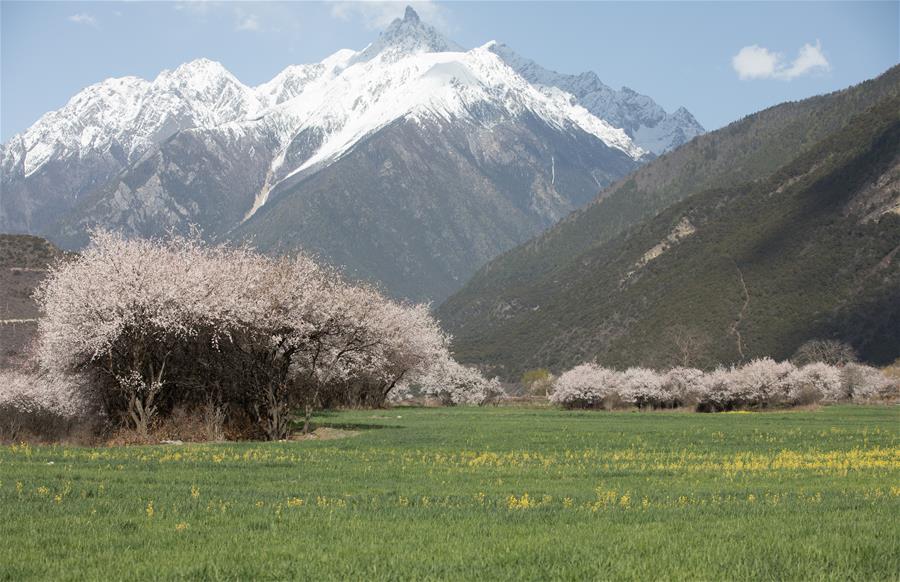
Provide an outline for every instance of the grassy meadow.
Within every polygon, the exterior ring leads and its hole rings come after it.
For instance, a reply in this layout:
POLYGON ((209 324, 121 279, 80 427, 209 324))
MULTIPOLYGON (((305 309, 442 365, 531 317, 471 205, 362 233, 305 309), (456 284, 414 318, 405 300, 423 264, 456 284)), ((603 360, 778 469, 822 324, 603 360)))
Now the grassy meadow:
POLYGON ((356 434, 335 440, 94 448, 18 445, 0 447, 0 579, 370 579, 666 579, 897 580, 900 562, 900 408, 837 406, 808 411, 721 414, 572 412, 545 408, 404 408, 319 414, 317 424, 356 434))

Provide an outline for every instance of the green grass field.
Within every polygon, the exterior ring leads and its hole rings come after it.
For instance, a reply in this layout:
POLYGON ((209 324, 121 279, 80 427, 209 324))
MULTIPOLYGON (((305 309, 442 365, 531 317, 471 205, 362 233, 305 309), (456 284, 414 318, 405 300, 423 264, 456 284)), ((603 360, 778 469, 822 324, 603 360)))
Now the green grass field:
POLYGON ((607 413, 518 408, 399 409, 321 414, 318 423, 360 432, 351 438, 323 441, 105 448, 17 445, 0 447, 0 579, 351 579, 664 579, 897 580, 900 573, 900 409, 887 407, 830 407, 812 411, 743 414, 607 413))

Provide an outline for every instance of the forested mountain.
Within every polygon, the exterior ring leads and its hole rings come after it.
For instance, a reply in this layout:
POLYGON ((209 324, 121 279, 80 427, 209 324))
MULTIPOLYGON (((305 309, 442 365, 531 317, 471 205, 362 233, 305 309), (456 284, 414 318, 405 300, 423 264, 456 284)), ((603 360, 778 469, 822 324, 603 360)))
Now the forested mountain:
POLYGON ((897 66, 878 78, 841 92, 771 108, 696 140, 649 164, 602 193, 593 204, 537 238, 490 263, 439 309, 439 316, 455 336, 458 354, 463 360, 491 366, 510 377, 528 368, 543 366, 559 369, 593 358, 610 365, 667 365, 690 359, 699 366, 760 356, 788 357, 805 339, 827 337, 851 342, 867 360, 884 363, 900 355, 900 215, 900 170, 898 164, 900 121, 900 70, 897 66))

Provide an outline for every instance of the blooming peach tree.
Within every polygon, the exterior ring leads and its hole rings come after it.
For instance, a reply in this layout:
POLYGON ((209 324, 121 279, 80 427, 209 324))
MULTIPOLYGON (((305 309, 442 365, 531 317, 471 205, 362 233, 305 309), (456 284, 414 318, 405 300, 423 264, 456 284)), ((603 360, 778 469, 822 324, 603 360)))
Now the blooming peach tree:
MULTIPOLYGON (((157 418, 171 413, 174 408, 212 402, 226 403, 230 413, 253 419, 269 439, 285 438, 289 430, 293 409, 299 406, 306 410, 306 428, 312 411, 326 395, 338 401, 380 405, 399 382, 412 377, 435 377, 434 369, 455 369, 449 354, 449 337, 443 333, 425 305, 409 305, 390 300, 369 286, 348 283, 335 271, 320 265, 302 253, 289 258, 269 258, 244 247, 210 246, 193 237, 173 237, 167 240, 131 240, 106 231, 94 232, 90 246, 76 259, 57 265, 35 294, 42 308, 37 354, 42 370, 63 377, 79 374, 90 379, 79 393, 114 423, 127 424, 145 433, 157 418)), ((458 372, 457 401, 481 397, 462 396, 468 389, 482 394, 484 387, 458 372)))

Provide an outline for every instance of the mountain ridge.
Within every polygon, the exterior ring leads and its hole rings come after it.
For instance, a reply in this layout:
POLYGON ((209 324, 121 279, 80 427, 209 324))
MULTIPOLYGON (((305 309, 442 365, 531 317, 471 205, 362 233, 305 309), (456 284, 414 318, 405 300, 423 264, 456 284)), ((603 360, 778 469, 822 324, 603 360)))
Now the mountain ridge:
POLYGON ((900 166, 885 157, 897 150, 879 141, 877 132, 858 136, 865 128, 888 127, 895 138, 900 87, 900 67, 895 67, 876 79, 837 93, 774 107, 712 133, 648 164, 542 235, 493 260, 438 310, 439 318, 457 339, 458 356, 472 364, 499 363, 494 371, 511 377, 529 367, 564 368, 595 357, 610 365, 671 365, 672 329, 690 334, 692 326, 701 330, 712 356, 703 363, 739 361, 731 326, 753 340, 748 354, 787 357, 805 339, 834 336, 854 344, 863 356, 882 363, 900 355, 900 340, 875 322, 880 312, 889 325, 899 317, 890 306, 899 306, 896 254, 900 225, 895 214, 900 203, 900 166), (636 187, 635 180, 690 183, 696 153, 709 148, 707 142, 716 143, 727 155, 720 165, 740 168, 761 150, 774 156, 755 166, 755 179, 725 183, 703 176, 686 195, 659 201, 660 210, 644 218, 623 213, 623 201, 652 199, 649 189, 636 187), (769 248, 770 264, 742 274, 742 259, 719 248, 744 249, 754 240, 760 254, 769 248), (852 162, 854 155, 871 150, 882 166, 852 162), (746 136, 767 136, 759 150, 739 147, 746 136), (806 284, 790 276, 816 264, 806 284), (844 174, 857 181, 850 190, 836 190, 844 174), (807 251, 799 256, 779 241, 789 240, 807 251), (830 266, 847 264, 842 275, 823 275, 830 266), (751 302, 737 282, 749 276, 751 302), (839 166, 837 152, 849 152, 849 165, 839 166), (806 200, 808 213, 795 211, 796 200, 806 200), (728 208, 744 221, 730 220, 722 208, 728 208), (832 199, 844 201, 845 207, 827 206, 832 199), (802 295, 819 313, 797 301, 802 295), (767 183, 782 199, 763 191, 767 183), (763 230, 777 224, 783 225, 768 235, 763 230), (798 237, 801 232, 810 232, 810 241, 798 237), (794 219, 793 227, 784 224, 785 216, 794 219), (883 349, 873 340, 883 334, 883 349), (809 176, 818 176, 820 181, 808 185, 809 176), (803 145, 803 140, 817 138, 815 144, 803 145), (770 207, 755 198, 769 200, 770 207))
MULTIPOLYGON (((164 72, 151 81, 133 78, 107 80, 83 90, 60 111, 48 113, 34 126, 1 147, 4 198, 0 201, 0 230, 37 233, 72 249, 85 243, 88 228, 99 225, 139 236, 156 236, 198 225, 210 240, 260 240, 269 250, 292 251, 271 236, 298 241, 333 262, 359 264, 368 249, 357 251, 318 227, 296 234, 294 225, 278 220, 281 232, 255 232, 255 225, 274 221, 256 218, 274 201, 300 208, 322 194, 305 190, 325 181, 338 189, 359 192, 356 164, 369 163, 349 154, 374 142, 402 150, 389 129, 397 123, 431 133, 444 149, 434 149, 426 159, 451 162, 442 169, 444 184, 423 184, 412 175, 393 172, 393 184, 381 183, 382 194, 391 191, 390 205, 420 197, 408 187, 432 188, 447 200, 459 197, 461 206, 480 199, 485 214, 506 205, 516 209, 502 233, 492 234, 474 211, 452 224, 408 214, 406 228, 419 229, 427 222, 440 232, 466 232, 470 238, 459 245, 450 233, 446 243, 459 255, 436 260, 450 270, 435 274, 426 255, 416 254, 416 265, 400 264, 382 242, 395 239, 393 230, 366 219, 373 210, 365 198, 349 199, 341 212, 327 204, 329 216, 318 219, 336 230, 366 228, 370 246, 384 249, 376 263, 383 272, 407 273, 403 277, 426 277, 436 283, 420 288, 398 279, 381 280, 375 268, 355 269, 397 294, 416 287, 416 300, 442 300, 486 260, 537 233, 587 201, 588 184, 594 193, 655 156, 636 145, 626 132, 595 116, 559 87, 536 86, 515 72, 488 45, 465 50, 422 21, 411 8, 362 51, 341 50, 313 65, 292 65, 256 88, 245 86, 219 63, 201 58, 164 72), (521 158, 505 157, 506 168, 498 171, 499 144, 515 133, 529 145, 539 133, 558 149, 531 144, 521 158), (333 177, 311 178, 339 164, 348 184, 336 184, 333 177), (581 143, 595 158, 575 154, 570 144, 581 143), (473 139, 459 137, 456 128, 471 127, 473 139), (480 191, 472 186, 472 175, 485 182, 480 191)), ((403 163, 409 173, 418 169, 403 163)))
POLYGON ((680 107, 670 114, 649 97, 626 87, 618 91, 604 84, 594 72, 590 71, 575 75, 564 74, 544 68, 533 61, 520 56, 506 45, 499 43, 490 43, 489 49, 531 83, 545 87, 555 87, 573 95, 579 104, 595 115, 624 130, 640 147, 658 155, 674 149, 706 131, 686 108, 680 107))

